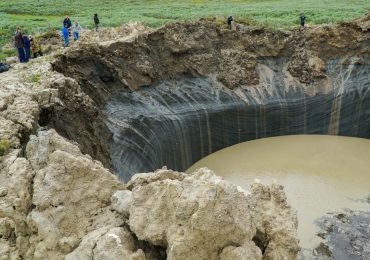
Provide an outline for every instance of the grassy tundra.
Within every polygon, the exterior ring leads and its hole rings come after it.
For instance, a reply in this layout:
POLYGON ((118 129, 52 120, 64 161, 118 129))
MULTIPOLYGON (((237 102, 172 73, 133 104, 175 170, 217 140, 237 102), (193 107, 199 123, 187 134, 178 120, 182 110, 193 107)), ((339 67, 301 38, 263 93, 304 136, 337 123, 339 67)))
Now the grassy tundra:
MULTIPOLYGON (((84 28, 91 28, 93 25, 92 16, 95 12, 99 14, 102 26, 115 26, 130 21, 143 21, 150 26, 159 26, 169 22, 200 18, 210 16, 224 16, 233 15, 237 20, 250 19, 262 24, 277 28, 288 28, 298 24, 298 15, 304 12, 308 19, 307 23, 316 24, 329 23, 356 18, 365 14, 370 8, 369 0, 248 0, 119 0, 0 0, 0 46, 8 42, 14 33, 16 27, 21 26, 28 33, 47 30, 61 27, 63 17, 67 14, 71 16, 72 21, 78 20, 84 28)), ((0 53, 0 57, 6 55, 6 53, 0 53)))

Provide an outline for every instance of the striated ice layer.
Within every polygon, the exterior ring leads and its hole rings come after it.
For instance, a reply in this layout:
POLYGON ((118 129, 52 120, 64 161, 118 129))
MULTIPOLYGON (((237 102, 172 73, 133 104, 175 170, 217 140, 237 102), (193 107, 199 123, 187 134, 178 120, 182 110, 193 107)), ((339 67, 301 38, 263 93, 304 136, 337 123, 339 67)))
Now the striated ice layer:
POLYGON ((184 76, 179 79, 166 81, 156 86, 146 86, 135 92, 120 92, 110 98, 104 109, 107 119, 106 123, 113 135, 113 142, 111 146, 111 158, 115 172, 124 180, 128 180, 135 173, 152 171, 163 166, 176 170, 183 171, 205 156, 221 149, 244 141, 273 136, 301 134, 330 134, 370 138, 370 66, 366 64, 358 64, 352 60, 345 64, 334 61, 329 62, 327 68, 328 78, 324 78, 321 84, 314 86, 303 85, 289 75, 284 68, 284 61, 265 60, 258 67, 261 83, 257 86, 242 86, 232 90, 224 87, 211 76, 207 78, 191 78, 184 76))

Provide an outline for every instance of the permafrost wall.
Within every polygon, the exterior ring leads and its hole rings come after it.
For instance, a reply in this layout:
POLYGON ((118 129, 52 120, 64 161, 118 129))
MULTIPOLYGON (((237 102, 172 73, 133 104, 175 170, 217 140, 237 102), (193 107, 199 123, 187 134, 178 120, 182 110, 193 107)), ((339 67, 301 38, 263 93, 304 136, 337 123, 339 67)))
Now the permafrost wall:
POLYGON ((319 26, 285 32, 247 26, 238 31, 225 29, 216 23, 205 21, 172 24, 115 41, 84 45, 63 55, 53 63, 53 68, 74 80, 69 86, 62 86, 67 94, 72 89, 80 89, 81 93, 77 96, 69 95, 60 97, 67 106, 56 108, 53 113, 51 126, 69 139, 77 141, 84 152, 103 162, 106 167, 113 168, 121 179, 128 180, 134 173, 152 171, 163 166, 182 171, 206 155, 236 143, 271 136, 299 134, 327 134, 370 138, 370 111, 369 106, 370 70, 368 62, 370 58, 370 15, 360 20, 331 26, 319 26))
POLYGON ((179 79, 166 81, 156 86, 149 86, 135 92, 127 91, 117 94, 107 102, 103 112, 107 115, 107 125, 113 135, 110 153, 114 169, 122 179, 129 180, 134 173, 151 171, 166 166, 172 169, 183 171, 200 159, 213 152, 240 142, 271 136, 302 134, 330 134, 370 138, 370 65, 357 63, 353 58, 345 64, 335 60, 328 62, 327 69, 328 76, 317 89, 308 91, 304 85, 291 78, 284 68, 284 61, 266 60, 257 67, 260 78, 259 86, 240 87, 232 90, 223 86, 212 77, 206 78, 183 77, 179 79))

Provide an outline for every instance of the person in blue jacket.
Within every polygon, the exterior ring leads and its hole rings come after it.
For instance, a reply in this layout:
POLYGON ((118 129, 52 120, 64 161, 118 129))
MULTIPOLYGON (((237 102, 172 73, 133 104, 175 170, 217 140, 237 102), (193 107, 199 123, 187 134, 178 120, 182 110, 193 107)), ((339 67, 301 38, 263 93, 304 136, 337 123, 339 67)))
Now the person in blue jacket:
POLYGON ((62 34, 64 41, 64 45, 65 47, 69 47, 69 31, 66 25, 64 26, 63 26, 62 30, 62 34))
POLYGON ((31 44, 30 40, 26 34, 24 32, 22 35, 24 45, 25 53, 25 62, 28 62, 30 58, 31 48, 31 44))

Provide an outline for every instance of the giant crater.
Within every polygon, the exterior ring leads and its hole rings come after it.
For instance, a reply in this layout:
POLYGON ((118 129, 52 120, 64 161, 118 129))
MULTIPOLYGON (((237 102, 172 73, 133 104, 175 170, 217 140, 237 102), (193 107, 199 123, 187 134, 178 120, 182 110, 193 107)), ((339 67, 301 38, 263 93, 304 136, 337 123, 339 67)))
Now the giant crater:
POLYGON ((360 25, 369 21, 364 20, 336 25, 311 27, 305 30, 293 30, 286 32, 272 31, 262 28, 242 26, 239 31, 229 31, 212 22, 206 21, 173 24, 119 41, 83 45, 60 56, 53 64, 53 69, 73 79, 91 102, 85 102, 81 96, 69 94, 68 88, 77 87, 72 84, 60 92, 61 99, 67 105, 45 109, 41 115, 41 124, 51 126, 64 136, 79 143, 83 152, 88 153, 113 170, 123 180, 128 181, 135 173, 152 171, 164 166, 176 170, 183 171, 202 158, 218 150, 244 141, 273 136, 304 134, 323 134, 370 138, 370 72, 369 59, 370 33, 360 25))

